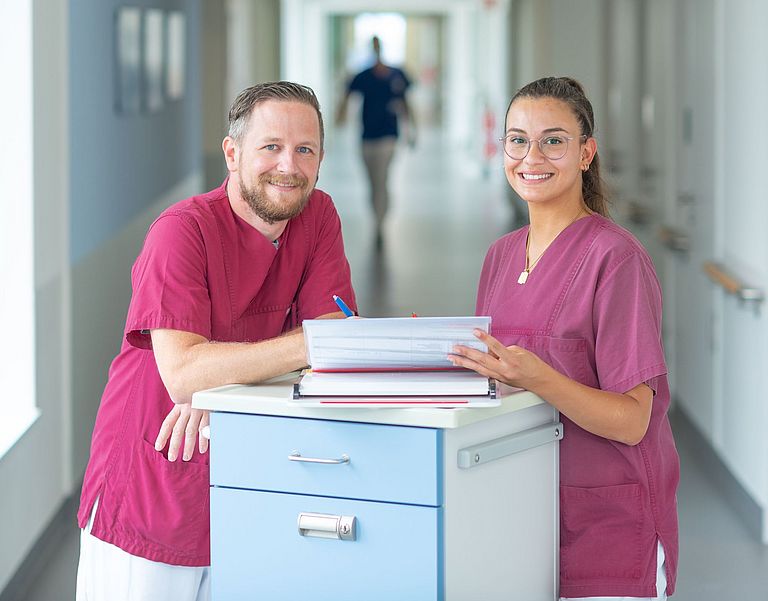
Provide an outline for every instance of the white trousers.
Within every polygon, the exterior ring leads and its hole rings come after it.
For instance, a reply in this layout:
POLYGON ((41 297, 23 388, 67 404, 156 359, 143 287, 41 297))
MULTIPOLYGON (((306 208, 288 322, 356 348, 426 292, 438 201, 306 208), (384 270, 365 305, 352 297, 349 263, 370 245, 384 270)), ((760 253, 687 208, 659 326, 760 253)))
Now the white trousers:
MULTIPOLYGON (((656 582, 657 596, 652 598, 650 597, 595 597, 574 599, 574 601, 666 601, 667 597, 666 593, 667 583, 664 564, 665 560, 665 555, 663 547, 659 541, 657 545, 657 577, 656 582)), ((569 598, 562 598, 561 596, 560 601, 568 601, 569 598)))
POLYGON ((362 145, 362 155, 369 179, 371 201, 375 216, 377 227, 381 226, 389 205, 388 175, 391 162, 394 154, 397 139, 393 136, 372 140, 363 140, 362 145))
POLYGON ((90 534, 98 500, 92 512, 87 526, 81 531, 80 554, 77 576, 76 601, 196 601, 210 601, 210 568, 176 566, 153 561, 132 555, 113 545, 105 542, 90 534))

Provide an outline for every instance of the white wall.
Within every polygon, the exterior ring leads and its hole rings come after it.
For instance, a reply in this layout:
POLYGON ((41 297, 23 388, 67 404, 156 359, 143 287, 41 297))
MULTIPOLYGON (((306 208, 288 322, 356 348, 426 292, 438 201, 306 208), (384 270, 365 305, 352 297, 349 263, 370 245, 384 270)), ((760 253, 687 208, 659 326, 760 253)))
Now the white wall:
POLYGON ((226 101, 230 104, 240 91, 259 82, 279 80, 280 48, 280 7, 279 0, 228 0, 226 4, 227 16, 227 88, 226 101))
POLYGON ((762 377, 768 364, 768 307, 741 302, 707 280, 701 271, 704 260, 719 260, 738 280, 768 292, 768 214, 762 166, 768 164, 768 147, 758 142, 768 137, 768 122, 762 117, 768 92, 768 39, 761 30, 768 19, 768 3, 757 0, 648 0, 644 2, 589 0, 516 0, 512 13, 516 28, 516 52, 514 88, 543 75, 571 75, 584 82, 595 109, 599 141, 604 149, 619 149, 624 155, 619 176, 613 178, 617 191, 635 197, 647 210, 651 222, 644 228, 632 227, 654 258, 665 293, 665 339, 673 391, 686 413, 761 510, 764 522, 758 535, 768 544, 768 439, 761 430, 768 419, 768 397, 762 377), (660 225, 671 225, 686 234, 692 246, 689 253, 674 253, 660 246, 657 234, 660 225), (622 149, 622 138, 636 146, 622 149), (632 19, 641 19, 636 30, 632 19))
POLYGON ((604 35, 607 13, 603 0, 517 0, 515 10, 517 25, 518 58, 514 69, 517 79, 513 84, 513 90, 543 76, 572 76, 583 84, 594 109, 598 126, 598 140, 600 140, 600 130, 607 117, 606 104, 607 91, 606 54, 608 43, 604 35))
MULTIPOLYGON (((716 152, 716 197, 718 225, 716 259, 741 281, 767 292, 768 288, 768 206, 766 199, 764 174, 768 159, 768 147, 759 143, 753 146, 749 141, 767 139, 768 123, 764 117, 768 86, 766 59, 768 55, 768 40, 764 34, 764 25, 768 20, 768 4, 758 0, 715 0, 717 76, 715 92, 718 104, 714 141, 716 152)), ((758 308, 751 304, 742 302, 718 289, 720 311, 716 335, 721 373, 717 402, 721 409, 716 416, 714 445, 735 475, 763 510, 763 541, 768 545, 768 441, 763 428, 768 420, 768 399, 764 379, 768 358, 768 309, 765 302, 758 308)))
POLYGON ((112 64, 107 57, 102 76, 94 76, 74 50, 77 42, 84 56, 111 56, 113 9, 94 0, 93 10, 73 0, 33 0, 32 24, 34 155, 31 164, 34 195, 35 259, 34 263, 36 350, 36 397, 40 417, 0 461, 0 534, 0 591, 4 588, 70 494, 76 493, 88 453, 93 419, 106 376, 106 365, 119 347, 122 325, 130 296, 129 272, 150 220, 169 203, 202 190, 198 128, 200 124, 196 3, 185 3, 188 29, 187 88, 184 99, 167 105, 165 112, 133 120, 114 114, 111 84, 112 64), (96 247, 74 254, 73 214, 85 191, 96 196, 109 217, 119 216, 127 198, 142 209, 124 220, 114 219, 100 229, 87 210, 81 212, 80 232, 104 234, 96 247), (109 186, 94 183, 110 170, 135 178, 147 156, 170 156, 160 151, 165 143, 178 150, 168 163, 152 162, 162 177, 140 179, 161 182, 145 197, 122 189, 107 176, 109 186), (138 151, 126 150, 126 138, 109 134, 119 127, 150 132, 151 136, 137 141, 138 151), (98 26, 97 30, 71 18, 73 9, 86 11, 98 26), (97 147, 86 145, 87 153, 73 150, 90 133, 99 143, 97 147), (79 179, 73 175, 76 159, 82 168, 79 179), (71 101, 76 91, 84 96, 84 102, 71 101), (162 134, 170 128, 174 135, 162 134))
POLYGON ((3 493, 0 497, 0 530, 2 534, 2 551, 0 555, 0 591, 4 587, 24 557, 57 511, 74 484, 70 461, 68 373, 67 318, 69 284, 68 269, 68 200, 67 55, 67 2, 63 0, 36 0, 33 4, 33 79, 34 101, 33 167, 35 216, 36 365, 45 367, 37 370, 37 401, 40 417, 0 462, 0 481, 3 485, 3 493))
POLYGON ((231 100, 229 96, 227 71, 228 55, 227 11, 222 11, 220 1, 203 1, 201 21, 206 24, 201 34, 202 94, 203 128, 202 132, 204 157, 205 189, 211 189, 220 184, 226 174, 226 170, 221 147, 222 140, 226 133, 228 124, 228 111, 231 100))

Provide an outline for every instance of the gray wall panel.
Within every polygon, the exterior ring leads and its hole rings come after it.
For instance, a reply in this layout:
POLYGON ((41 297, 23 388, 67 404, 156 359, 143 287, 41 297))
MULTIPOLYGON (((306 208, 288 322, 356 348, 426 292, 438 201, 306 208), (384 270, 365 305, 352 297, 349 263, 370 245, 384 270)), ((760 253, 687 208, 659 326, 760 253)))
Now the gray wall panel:
POLYGON ((156 112, 143 111, 137 114, 119 114, 115 109, 115 90, 114 25, 116 9, 122 4, 116 0, 77 0, 69 5, 70 33, 69 64, 70 68, 71 190, 71 262, 76 264, 96 249, 184 177, 199 170, 202 158, 202 135, 199 67, 200 63, 200 0, 156 0, 152 2, 131 2, 132 6, 183 11, 186 16, 186 95, 180 100, 168 102, 156 112))

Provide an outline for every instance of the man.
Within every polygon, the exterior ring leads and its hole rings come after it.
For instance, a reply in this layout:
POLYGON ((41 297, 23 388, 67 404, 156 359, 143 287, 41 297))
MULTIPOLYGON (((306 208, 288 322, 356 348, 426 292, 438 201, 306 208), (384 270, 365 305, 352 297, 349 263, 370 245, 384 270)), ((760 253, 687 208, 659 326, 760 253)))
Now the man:
POLYGON ((371 200, 376 222, 376 242, 379 247, 382 242, 382 226, 389 205, 388 176, 390 166, 399 134, 398 116, 402 115, 406 121, 411 146, 415 142, 413 115, 406 96, 406 91, 411 84, 403 70, 384 64, 381 58, 381 44, 378 37, 372 37, 372 45, 375 61, 373 66, 357 74, 348 85, 337 112, 337 122, 341 124, 345 120, 349 96, 356 92, 361 94, 363 99, 362 114, 362 154, 369 180, 371 200))
POLYGON ((340 221, 329 196, 314 188, 323 156, 323 122, 316 96, 309 88, 289 82, 258 84, 240 93, 229 113, 229 133, 222 145, 229 175, 221 188, 171 205, 151 226, 132 272, 133 291, 121 351, 112 364, 94 429, 90 461, 85 475, 78 518, 82 530, 77 599, 118 601, 124 599, 207 599, 209 594, 209 510, 207 439, 200 434, 209 421, 207 413, 190 407, 193 392, 229 383, 253 383, 306 366, 304 339, 299 326, 305 318, 343 318, 332 298, 335 293, 354 303, 349 266, 344 253, 340 221))

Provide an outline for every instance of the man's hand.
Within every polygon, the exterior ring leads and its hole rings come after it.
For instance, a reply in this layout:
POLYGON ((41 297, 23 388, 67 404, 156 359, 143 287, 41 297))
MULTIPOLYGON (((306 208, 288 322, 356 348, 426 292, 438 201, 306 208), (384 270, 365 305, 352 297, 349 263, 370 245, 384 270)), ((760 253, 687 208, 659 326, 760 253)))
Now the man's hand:
POLYGON ((163 449, 170 438, 168 453, 168 460, 173 462, 177 459, 179 450, 183 446, 183 462, 191 459, 196 441, 199 440, 199 450, 201 454, 207 452, 209 442, 207 438, 202 435, 202 429, 209 425, 209 412, 205 410, 193 409, 189 403, 181 403, 175 405, 164 420, 155 443, 155 448, 158 452, 163 449))
POLYGON ((417 142, 417 136, 416 131, 414 127, 409 125, 406 132, 406 141, 408 148, 412 150, 416 148, 417 142))

